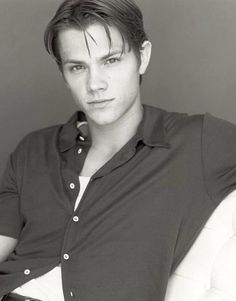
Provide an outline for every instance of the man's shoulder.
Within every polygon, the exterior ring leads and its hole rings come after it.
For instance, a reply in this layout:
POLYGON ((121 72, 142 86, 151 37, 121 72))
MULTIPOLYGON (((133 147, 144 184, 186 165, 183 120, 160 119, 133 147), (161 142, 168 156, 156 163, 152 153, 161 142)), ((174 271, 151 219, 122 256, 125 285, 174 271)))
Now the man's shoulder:
POLYGON ((184 112, 181 112, 169 111, 162 108, 159 108, 151 106, 150 105, 150 109, 157 114, 159 114, 163 123, 166 133, 170 133, 180 131, 191 131, 189 132, 201 130, 205 116, 205 114, 192 114, 184 112))
POLYGON ((41 141, 44 140, 51 139, 58 134, 58 133, 63 125, 61 124, 57 124, 59 125, 54 125, 38 129, 30 132, 23 137, 22 141, 27 140, 25 141, 31 142, 31 141, 35 142, 39 140, 41 141))
POLYGON ((53 145, 56 146, 58 137, 58 133, 59 133, 62 126, 61 124, 57 124, 59 125, 55 125, 35 130, 30 132, 23 137, 18 144, 14 152, 18 154, 23 153, 35 152, 38 153, 46 148, 48 148, 53 145))

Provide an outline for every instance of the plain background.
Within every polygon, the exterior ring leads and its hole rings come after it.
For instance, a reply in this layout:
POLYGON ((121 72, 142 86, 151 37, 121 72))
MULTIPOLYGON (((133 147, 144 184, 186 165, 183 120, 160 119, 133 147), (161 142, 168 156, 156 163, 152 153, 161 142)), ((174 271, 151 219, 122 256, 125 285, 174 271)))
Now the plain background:
MULTIPOLYGON (((172 111, 187 112, 191 114, 209 112, 236 123, 236 103, 235 99, 236 91, 236 0, 137 0, 144 14, 145 27, 153 46, 153 53, 150 67, 144 78, 142 97, 144 103, 148 103, 172 111)), ((0 176, 3 171, 8 157, 22 137, 26 134, 34 130, 67 121, 71 114, 77 109, 69 92, 65 86, 56 65, 46 53, 43 43, 43 33, 47 23, 54 13, 61 1, 55 0, 0 0, 0 137, 1 141, 0 154, 0 176)))

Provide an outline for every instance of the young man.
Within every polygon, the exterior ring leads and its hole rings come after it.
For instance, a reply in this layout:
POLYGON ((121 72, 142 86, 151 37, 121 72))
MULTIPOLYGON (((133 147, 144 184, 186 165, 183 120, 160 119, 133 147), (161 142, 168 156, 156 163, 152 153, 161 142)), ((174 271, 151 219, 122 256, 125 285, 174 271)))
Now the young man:
POLYGON ((151 53, 151 45, 144 31, 141 11, 132 0, 68 0, 62 3, 45 31, 45 44, 48 51, 55 59, 67 86, 71 91, 80 110, 66 124, 48 128, 32 133, 25 137, 11 155, 2 182, 0 196, 0 296, 4 295, 3 300, 41 300, 126 301, 130 300, 143 301, 164 300, 168 278, 184 256, 210 215, 224 197, 236 188, 236 126, 207 114, 195 116, 177 113, 169 113, 163 110, 141 104, 140 91, 141 78, 147 68, 151 53))

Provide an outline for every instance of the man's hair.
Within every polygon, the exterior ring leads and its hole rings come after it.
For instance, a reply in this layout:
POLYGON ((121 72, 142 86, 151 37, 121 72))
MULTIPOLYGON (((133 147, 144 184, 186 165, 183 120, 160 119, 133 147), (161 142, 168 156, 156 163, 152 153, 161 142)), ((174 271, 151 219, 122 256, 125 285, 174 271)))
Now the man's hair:
POLYGON ((117 28, 121 35, 123 42, 123 52, 126 42, 130 50, 133 50, 139 62, 140 60, 140 50, 144 41, 148 39, 144 29, 142 12, 140 10, 133 0, 65 0, 59 7, 55 15, 49 23, 45 31, 44 38, 45 47, 48 52, 56 61, 60 69, 61 67, 61 60, 58 45, 58 34, 65 29, 76 28, 83 31, 86 43, 89 52, 89 50, 86 33, 94 40, 88 33, 87 30, 88 26, 97 23, 101 24, 105 30, 111 47, 112 42, 109 27, 113 26, 117 28))

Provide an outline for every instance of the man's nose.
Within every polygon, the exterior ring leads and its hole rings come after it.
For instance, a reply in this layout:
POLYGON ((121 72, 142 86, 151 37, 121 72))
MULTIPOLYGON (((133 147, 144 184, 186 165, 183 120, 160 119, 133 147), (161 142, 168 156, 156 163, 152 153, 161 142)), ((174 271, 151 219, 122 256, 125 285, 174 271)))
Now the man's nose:
POLYGON ((89 92, 94 92, 102 90, 105 90, 107 87, 107 81, 104 73, 101 69, 100 71, 101 68, 100 68, 94 67, 96 68, 91 68, 88 73, 88 77, 87 84, 89 92))

